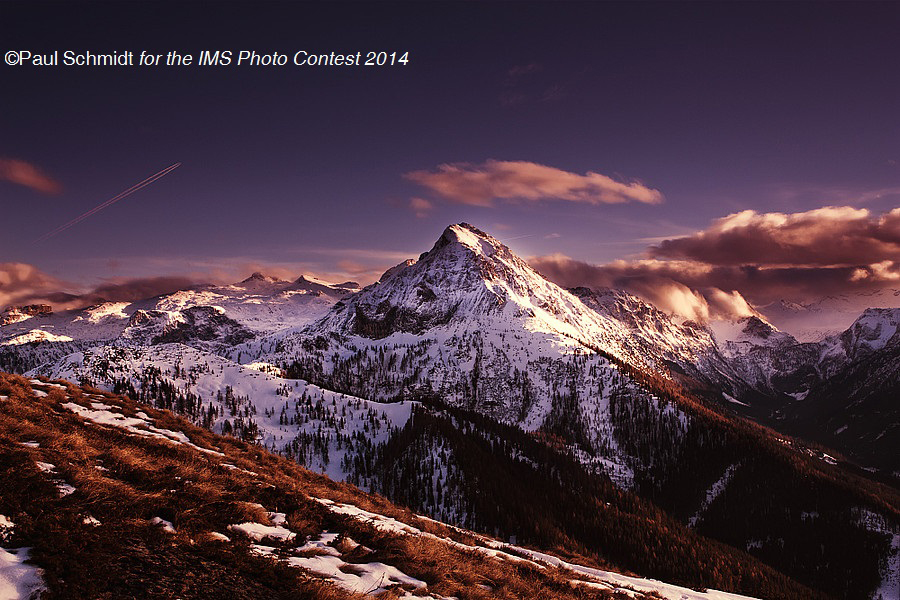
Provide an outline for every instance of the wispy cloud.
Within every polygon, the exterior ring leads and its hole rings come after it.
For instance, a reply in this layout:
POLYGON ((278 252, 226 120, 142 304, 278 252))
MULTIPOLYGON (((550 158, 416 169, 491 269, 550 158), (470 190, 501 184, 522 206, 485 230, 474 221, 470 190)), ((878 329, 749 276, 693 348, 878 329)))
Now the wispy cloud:
POLYGON ((502 106, 511 108, 522 105, 540 103, 556 102, 569 97, 576 88, 586 73, 585 69, 574 71, 567 66, 560 68, 548 67, 543 63, 535 61, 512 66, 505 73, 501 80, 500 91, 498 98, 502 106))
POLYGON ((507 72, 505 82, 506 85, 513 85, 523 77, 543 70, 543 65, 538 62, 532 62, 513 66, 507 72))
POLYGON ((420 170, 407 173, 403 177, 430 190, 445 200, 459 204, 489 207, 497 201, 516 202, 559 201, 591 204, 595 205, 634 202, 654 204, 662 202, 664 196, 658 190, 650 188, 637 181, 621 182, 602 174, 590 171, 580 174, 528 161, 509 161, 489 160, 481 164, 457 163, 440 165, 433 171, 420 170))
POLYGON ((62 185, 33 164, 22 160, 6 158, 0 158, 0 180, 6 181, 27 187, 36 191, 46 194, 56 194, 62 191, 62 185))
POLYGON ((782 205, 791 206, 801 206, 835 204, 859 206, 892 199, 900 199, 900 186, 865 187, 861 186, 844 186, 834 185, 830 186, 788 183, 783 183, 764 187, 766 194, 778 200, 782 205))
POLYGON ((501 105, 510 107, 526 103, 541 93, 532 89, 536 84, 532 81, 535 75, 543 71, 543 64, 536 62, 532 62, 513 66, 506 73, 502 83, 502 89, 499 96, 499 100, 501 105))
POLYGON ((423 218, 428 216, 434 207, 432 203, 424 198, 414 197, 409 200, 409 206, 418 218, 423 218))

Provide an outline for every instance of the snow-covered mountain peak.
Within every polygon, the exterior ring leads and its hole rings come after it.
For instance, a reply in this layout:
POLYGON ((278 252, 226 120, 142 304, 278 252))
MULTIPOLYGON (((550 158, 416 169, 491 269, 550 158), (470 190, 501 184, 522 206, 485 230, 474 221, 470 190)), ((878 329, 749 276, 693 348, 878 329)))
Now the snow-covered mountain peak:
POLYGON ((315 293, 328 296, 335 298, 357 291, 360 287, 354 282, 348 282, 340 284, 333 284, 311 277, 301 275, 298 279, 286 287, 290 291, 301 291, 315 293))
POLYGON ((454 323, 468 327, 475 321, 487 319, 502 327, 548 332, 585 343, 597 341, 597 334, 609 328, 607 321, 587 308, 573 295, 547 280, 495 238, 468 224, 457 224, 446 228, 433 247, 416 261, 406 261, 388 271, 379 282, 348 298, 323 320, 318 328, 377 339, 396 332, 421 333, 431 328, 454 323))
POLYGON ((237 283, 233 284, 230 287, 246 290, 249 292, 264 292, 273 291, 286 286, 290 283, 274 276, 267 275, 261 272, 257 271, 245 279, 237 283))
POLYGON ((35 304, 23 306, 8 306, 0 315, 0 326, 17 323, 28 319, 35 316, 52 314, 52 306, 44 304, 35 304))
POLYGON ((672 363, 685 364, 714 354, 716 346, 707 328, 675 323, 669 316, 638 298, 617 290, 566 290, 549 281, 497 239, 469 224, 456 224, 445 229, 432 248, 416 261, 409 260, 389 270, 380 281, 337 303, 329 313, 300 335, 309 337, 327 334, 364 338, 347 343, 365 345, 381 343, 408 343, 410 334, 444 347, 449 343, 455 353, 468 353, 474 346, 481 355, 505 355, 511 348, 509 340, 534 340, 512 350, 509 362, 496 366, 499 371, 520 368, 529 361, 562 358, 574 353, 601 351, 636 366, 656 369, 666 374, 672 363))
POLYGON ((418 260, 410 258, 386 270, 379 279, 379 283, 385 281, 399 272, 408 267, 414 265, 418 260))
POLYGON ((486 256, 491 256, 499 250, 508 250, 500 241, 481 230, 467 223, 461 223, 447 227, 436 244, 434 249, 454 244, 462 245, 476 253, 486 256))
POLYGON ((719 344, 736 343, 770 347, 797 343, 795 339, 789 334, 781 331, 763 318, 756 316, 748 316, 733 320, 716 320, 709 324, 719 344))
POLYGON ((890 343, 899 341, 898 329, 900 325, 900 309, 882 308, 870 308, 865 310, 847 330, 840 335, 841 342, 848 356, 854 357, 883 349, 890 343))
POLYGON ((100 322, 102 320, 112 320, 128 318, 127 308, 132 304, 128 302, 104 302, 102 303, 88 307, 82 310, 82 314, 74 318, 75 321, 84 320, 94 323, 100 322))
POLYGON ((887 288, 876 290, 864 291, 828 296, 814 302, 802 304, 785 300, 778 301, 759 308, 768 321, 776 325, 780 330, 789 332, 800 341, 819 342, 827 338, 841 333, 851 326, 864 310, 870 308, 900 308, 900 290, 887 288))
POLYGON ((273 276, 269 276, 262 273, 257 270, 248 277, 242 281, 241 281, 239 285, 245 286, 260 282, 277 283, 282 281, 278 278, 273 276))
POLYGON ((741 338, 749 341, 756 342, 781 341, 791 337, 787 334, 781 332, 775 327, 763 319, 755 316, 744 317, 741 338))

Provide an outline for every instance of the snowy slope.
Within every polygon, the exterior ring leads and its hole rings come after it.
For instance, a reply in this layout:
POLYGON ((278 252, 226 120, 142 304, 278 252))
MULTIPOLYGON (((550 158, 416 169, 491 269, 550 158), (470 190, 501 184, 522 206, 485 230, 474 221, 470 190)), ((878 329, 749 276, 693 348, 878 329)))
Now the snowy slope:
POLYGON ((621 291, 608 288, 598 289, 576 288, 571 291, 587 306, 599 314, 620 324, 627 332, 623 337, 623 342, 629 349, 631 355, 641 355, 652 358, 657 369, 662 369, 667 363, 674 362, 682 366, 687 366, 714 355, 717 349, 716 341, 709 329, 691 321, 679 323, 670 316, 637 297, 621 291))
POLYGON ((287 380, 277 376, 278 370, 262 363, 250 366, 239 365, 219 356, 182 344, 161 344, 141 347, 97 346, 68 356, 63 360, 34 370, 31 374, 73 381, 88 381, 103 389, 111 390, 119 383, 133 385, 136 399, 147 393, 157 398, 167 395, 154 391, 167 384, 172 387, 172 402, 178 404, 177 395, 182 397, 181 411, 215 431, 246 431, 246 437, 274 451, 296 456, 305 464, 338 480, 346 479, 348 471, 344 463, 344 457, 352 457, 356 444, 376 445, 385 441, 392 430, 403 426, 409 418, 412 402, 384 404, 329 391, 299 380, 287 380))
MULTIPOLYGON (((579 297, 546 280, 495 238, 465 223, 447 228, 430 251, 387 272, 380 281, 339 302, 327 315, 304 330, 282 337, 277 351, 269 351, 256 340, 237 347, 243 356, 288 367, 298 376, 372 399, 393 399, 412 393, 437 393, 444 402, 481 411, 505 423, 516 424, 529 431, 564 428, 563 423, 574 423, 577 431, 566 431, 567 438, 578 441, 588 463, 602 458, 611 473, 630 473, 633 458, 620 453, 610 411, 610 395, 646 397, 656 403, 617 368, 609 357, 649 369, 669 355, 688 355, 713 345, 708 335, 685 336, 672 325, 640 338, 620 319, 588 307, 579 297), (655 349, 665 343, 667 350, 655 349)), ((671 413, 678 430, 685 428, 687 416, 660 404, 656 410, 671 413)))
POLYGON ((627 337, 621 324, 589 310, 577 297, 546 280, 496 239, 470 225, 461 224, 448 227, 433 247, 416 262, 388 272, 387 277, 352 297, 312 327, 314 331, 332 331, 373 339, 381 339, 395 333, 420 334, 434 327, 467 324, 474 318, 501 329, 515 328, 553 336, 560 346, 590 348, 599 346, 618 357, 643 362, 642 357, 629 355, 625 342, 627 337))
POLYGON ((850 361, 856 361, 883 350, 890 345, 900 344, 900 338, 897 334, 900 323, 900 309, 871 308, 864 311, 851 325, 848 329, 839 335, 828 338, 822 342, 822 357, 824 362, 836 359, 850 361))
POLYGON ((360 291, 352 282, 334 285, 308 278, 286 281, 256 273, 235 285, 197 287, 133 303, 106 303, 82 310, 50 313, 41 305, 10 312, 0 331, 0 366, 19 373, 101 345, 138 349, 176 342, 242 365, 260 362, 289 368, 290 375, 367 399, 383 401, 431 393, 457 406, 478 409, 497 419, 530 430, 549 429, 564 434, 588 462, 606 463, 614 472, 629 473, 632 459, 620 454, 609 401, 613 396, 642 397, 639 387, 616 370, 616 361, 708 391, 730 408, 757 418, 787 419, 794 403, 816 401, 809 392, 866 357, 889 352, 899 319, 892 310, 869 311, 844 333, 817 343, 802 343, 759 317, 705 325, 677 321, 646 302, 617 290, 563 289, 545 279, 499 241, 469 224, 448 226, 430 251, 387 270, 378 282, 360 291))
MULTIPOLYGON (((772 411, 786 421, 807 416, 783 407, 818 407, 818 390, 854 364, 863 375, 876 358, 878 377, 896 371, 897 317, 892 311, 869 311, 844 335, 805 345, 758 317, 708 327, 675 320, 638 299, 615 290, 564 290, 543 278, 496 239, 467 224, 448 227, 431 250, 386 272, 379 282, 361 290, 304 279, 288 282, 257 274, 233 286, 204 286, 132 304, 106 304, 83 311, 34 315, 0 329, 0 357, 26 357, 31 373, 88 382, 183 413, 196 423, 260 443, 338 479, 354 478, 352 465, 410 421, 414 402, 445 403, 524 430, 627 488, 669 483, 665 477, 685 478, 685 519, 694 513, 700 526, 745 471, 726 477, 728 464, 699 463, 711 473, 676 473, 685 458, 718 451, 721 433, 689 415, 684 405, 665 400, 670 383, 697 380, 729 407, 755 415, 772 411), (8 343, 34 330, 71 338, 71 342, 8 343)), ((437 445, 432 454, 442 455, 437 482, 454 478, 459 460, 437 445)), ((887 429, 874 432, 888 442, 900 431, 887 429)), ((838 417, 825 424, 836 432, 843 426, 838 417)), ((877 413, 878 420, 892 422, 890 411, 877 413)), ((862 435, 855 424, 843 434, 862 435)))
POLYGON ((113 395, 101 395, 75 386, 31 380, 31 398, 18 398, 0 405, 0 432, 20 467, 13 475, 11 512, 0 514, 0 543, 19 538, 34 544, 36 564, 26 564, 28 548, 0 549, 0 598, 24 598, 41 589, 56 595, 91 589, 94 594, 119 595, 125 581, 133 593, 169 593, 179 587, 178 597, 209 597, 208 580, 233 591, 236 577, 258 588, 259 579, 273 581, 288 574, 264 570, 276 562, 302 573, 291 593, 342 598, 341 590, 377 597, 449 599, 463 596, 473 580, 485 591, 522 598, 522 584, 530 585, 528 597, 599 598, 595 591, 615 592, 640 600, 752 600, 747 596, 713 590, 700 591, 652 579, 598 568, 422 517, 346 485, 337 484, 281 462, 259 451, 185 425, 168 414, 113 395), (100 579, 90 567, 92 558, 70 550, 79 546, 109 562, 93 545, 114 546, 114 560, 122 564, 100 579), (229 566, 212 577, 206 569, 199 589, 179 579, 219 561, 229 566), (64 501, 38 479, 56 481, 64 476, 74 484, 64 501), (126 481, 137 476, 146 484, 146 492, 134 495, 126 481), (81 441, 78 450, 56 442, 65 436, 81 441), (49 426, 33 427, 42 415, 54 415, 49 426), (25 420, 4 418, 26 407, 25 420), (18 436, 38 431, 40 442, 18 436), (55 560, 59 546, 66 560, 55 560), (168 561, 159 560, 161 546, 168 561), (161 569, 175 574, 161 576, 161 569))
MULTIPOLYGON (((247 399, 260 440, 269 447, 294 452, 299 444, 309 465, 341 478, 343 453, 329 455, 312 436, 323 421, 335 447, 359 432, 326 411, 301 430, 281 424, 284 405, 302 395, 309 380, 326 389, 340 391, 360 399, 385 402, 431 393, 452 404, 477 410, 528 431, 547 430, 564 437, 583 461, 605 471, 627 487, 640 460, 618 448, 628 433, 614 422, 613 396, 626 404, 634 397, 650 404, 678 438, 688 426, 688 416, 641 390, 610 358, 666 373, 665 365, 673 360, 685 363, 715 347, 707 331, 677 324, 632 297, 617 298, 618 313, 586 305, 579 297, 546 280, 494 238, 466 224, 448 227, 430 252, 389 270, 378 283, 338 300, 351 285, 332 286, 302 278, 292 283, 256 274, 236 285, 220 287, 205 286, 130 305, 105 305, 75 314, 53 315, 59 331, 69 332, 75 340, 68 345, 41 344, 30 350, 55 349, 59 354, 31 356, 32 373, 94 382, 107 388, 128 383, 138 392, 153 376, 174 386, 181 395, 194 394, 209 403, 228 386, 236 396, 247 399), (298 390, 286 399, 275 393, 286 386, 298 390), (305 327, 303 322, 327 309, 327 314, 305 327), (277 378, 285 368, 296 382, 277 378), (654 317, 644 325, 642 311, 654 317), (82 333, 96 323, 93 335, 82 333), (309 450, 318 446, 318 459, 309 450)), ((217 416, 193 415, 220 432, 225 422, 219 402, 217 416)), ((381 426, 401 426, 408 417, 408 409, 386 419, 381 426)))
POLYGON ((650 579, 624 575, 566 561, 558 557, 531 549, 506 543, 478 534, 470 534, 478 543, 467 544, 434 535, 395 519, 364 510, 354 505, 319 499, 321 503, 332 511, 372 525, 378 530, 402 536, 423 537, 440 541, 486 558, 534 566, 539 569, 556 568, 572 573, 573 584, 606 591, 619 592, 635 598, 641 598, 645 594, 670 600, 751 600, 748 596, 712 590, 699 591, 650 579))

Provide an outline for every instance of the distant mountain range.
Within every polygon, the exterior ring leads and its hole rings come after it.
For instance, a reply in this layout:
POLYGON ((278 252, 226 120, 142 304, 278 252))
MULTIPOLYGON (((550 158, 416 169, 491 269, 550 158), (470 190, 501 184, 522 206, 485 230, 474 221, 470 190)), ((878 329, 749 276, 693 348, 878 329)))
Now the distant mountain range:
MULTIPOLYGON (((107 303, 80 310, 53 312, 41 307, 8 308, 0 326, 0 369, 91 384, 179 413, 208 428, 255 442, 316 469, 458 525, 546 543, 538 518, 523 516, 552 499, 548 527, 580 548, 603 552, 610 540, 586 516, 563 518, 554 511, 582 512, 577 495, 597 495, 595 478, 608 479, 627 495, 651 503, 685 526, 748 554, 826 595, 861 599, 892 590, 900 573, 897 485, 900 474, 900 416, 896 402, 900 372, 900 308, 863 308, 842 332, 802 342, 772 324, 833 309, 843 318, 856 299, 835 299, 805 307, 763 307, 760 314, 732 322, 697 323, 674 318, 636 297, 614 289, 562 288, 548 281, 499 241, 469 224, 450 225, 430 250, 387 271, 378 282, 361 289, 351 282, 335 285, 303 278, 289 283, 257 273, 231 286, 202 286, 134 303, 107 303), (552 483, 564 471, 580 482, 565 494, 552 483)), ((635 555, 622 564, 659 577, 678 576, 635 555)), ((747 593, 759 589, 735 580, 723 587, 747 593)), ((885 305, 891 296, 886 293, 871 297, 885 305)))
POLYGON ((757 308, 765 315, 767 320, 782 330, 791 332, 799 341, 820 341, 824 338, 838 334, 847 329, 863 311, 869 308, 900 308, 900 289, 881 289, 872 291, 829 296, 813 302, 803 304, 781 301, 757 308))

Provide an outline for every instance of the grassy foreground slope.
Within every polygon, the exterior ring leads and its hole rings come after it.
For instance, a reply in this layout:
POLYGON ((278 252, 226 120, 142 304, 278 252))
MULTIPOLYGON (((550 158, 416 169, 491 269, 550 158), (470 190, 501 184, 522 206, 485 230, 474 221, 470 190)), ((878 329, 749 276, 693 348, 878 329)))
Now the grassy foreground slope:
MULTIPOLYGON (((375 594, 382 598, 685 598, 697 600, 739 598, 731 594, 690 590, 614 572, 581 556, 566 556, 566 561, 422 518, 379 497, 313 473, 291 461, 235 439, 212 434, 167 411, 153 409, 123 397, 65 383, 40 382, 0 372, 0 547, 8 549, 27 547, 31 563, 40 569, 44 598, 351 598, 375 594)), ((787 598, 818 597, 811 591, 749 558, 755 569, 787 598)))

